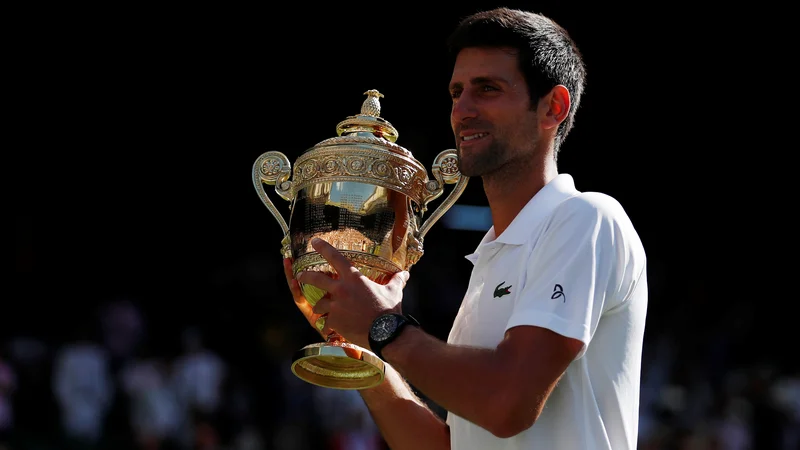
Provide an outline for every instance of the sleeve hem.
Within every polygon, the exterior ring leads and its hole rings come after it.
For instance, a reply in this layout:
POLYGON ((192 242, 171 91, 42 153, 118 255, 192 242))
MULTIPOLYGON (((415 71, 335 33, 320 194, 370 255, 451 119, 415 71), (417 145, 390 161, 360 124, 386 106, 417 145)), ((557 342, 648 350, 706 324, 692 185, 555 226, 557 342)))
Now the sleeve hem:
POLYGON ((575 358, 577 360, 583 356, 588 346, 591 339, 589 327, 585 324, 572 322, 550 313, 544 313, 537 311, 529 311, 520 314, 520 313, 513 315, 506 326, 506 331, 517 326, 536 326, 548 329, 563 336, 581 341, 584 344, 581 350, 575 358))

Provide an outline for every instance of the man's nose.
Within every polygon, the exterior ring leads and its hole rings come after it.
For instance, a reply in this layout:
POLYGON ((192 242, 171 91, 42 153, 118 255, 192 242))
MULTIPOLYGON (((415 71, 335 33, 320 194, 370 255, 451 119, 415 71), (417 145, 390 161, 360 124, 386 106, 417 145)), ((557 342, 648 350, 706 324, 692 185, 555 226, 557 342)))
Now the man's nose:
POLYGON ((454 101, 451 113, 451 117, 453 124, 461 123, 466 120, 475 118, 478 114, 475 102, 468 93, 465 92, 454 101))

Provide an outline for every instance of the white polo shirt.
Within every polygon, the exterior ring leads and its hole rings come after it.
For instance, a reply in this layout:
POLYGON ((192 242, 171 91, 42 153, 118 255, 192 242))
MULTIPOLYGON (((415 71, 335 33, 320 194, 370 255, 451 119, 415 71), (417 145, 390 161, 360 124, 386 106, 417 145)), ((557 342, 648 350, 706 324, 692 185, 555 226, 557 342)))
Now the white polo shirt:
POLYGON ((469 286, 448 339, 451 344, 491 348, 497 347, 509 328, 528 325, 543 327, 583 342, 585 346, 568 368, 549 398, 539 418, 531 428, 511 438, 503 439, 449 412, 447 419, 451 431, 451 448, 455 450, 504 450, 543 449, 554 450, 637 449, 641 357, 647 305, 646 255, 639 237, 626 213, 616 200, 605 194, 577 192, 570 175, 560 174, 532 198, 501 236, 495 237, 493 228, 488 231, 475 252, 467 257, 474 265, 469 286))

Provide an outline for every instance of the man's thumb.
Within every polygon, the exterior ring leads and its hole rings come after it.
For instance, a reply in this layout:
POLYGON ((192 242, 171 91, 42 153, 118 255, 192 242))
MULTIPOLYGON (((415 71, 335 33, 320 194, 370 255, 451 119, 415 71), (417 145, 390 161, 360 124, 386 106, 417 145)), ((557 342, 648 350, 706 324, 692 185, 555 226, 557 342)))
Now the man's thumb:
POLYGON ((398 285, 401 289, 404 288, 411 274, 407 271, 400 271, 393 276, 393 280, 392 281, 398 285))

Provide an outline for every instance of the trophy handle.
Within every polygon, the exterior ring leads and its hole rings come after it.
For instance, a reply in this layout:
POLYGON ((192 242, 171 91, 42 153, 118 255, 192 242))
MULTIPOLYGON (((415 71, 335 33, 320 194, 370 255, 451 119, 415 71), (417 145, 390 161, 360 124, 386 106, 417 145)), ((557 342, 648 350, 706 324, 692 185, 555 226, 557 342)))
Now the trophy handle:
POLYGON ((276 151, 270 151, 264 153, 258 157, 253 166, 252 173, 252 180, 261 200, 278 222, 286 238, 288 235, 289 228, 286 221, 269 198, 263 184, 275 185, 275 190, 278 195, 285 200, 291 201, 292 182, 289 180, 291 173, 291 164, 285 155, 276 151))
POLYGON ((426 234, 430 229, 458 199, 461 195, 466 187, 469 177, 463 176, 458 168, 458 161, 457 150, 453 149, 448 149, 438 154, 434 161, 432 168, 432 173, 435 179, 428 181, 426 188, 430 193, 422 208, 423 212, 426 209, 427 203, 439 197, 443 192, 444 184, 457 184, 441 204, 436 208, 428 219, 424 221, 420 229, 418 236, 420 243, 426 234))

